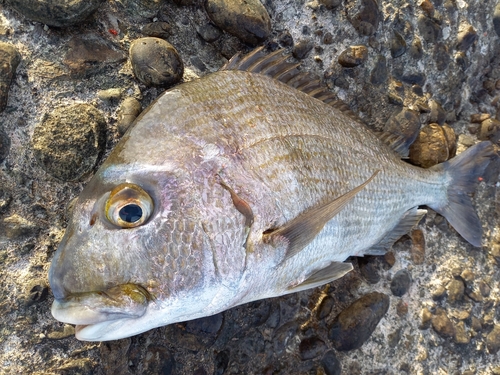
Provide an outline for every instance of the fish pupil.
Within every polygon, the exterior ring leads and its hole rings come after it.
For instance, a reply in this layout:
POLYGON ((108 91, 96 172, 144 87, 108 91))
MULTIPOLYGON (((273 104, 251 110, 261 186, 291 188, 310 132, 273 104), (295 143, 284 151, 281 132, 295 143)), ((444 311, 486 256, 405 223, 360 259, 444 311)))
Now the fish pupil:
POLYGON ((128 204, 120 209, 119 211, 119 215, 121 219, 125 222, 132 223, 134 223, 141 219, 143 213, 141 207, 135 204, 128 204))

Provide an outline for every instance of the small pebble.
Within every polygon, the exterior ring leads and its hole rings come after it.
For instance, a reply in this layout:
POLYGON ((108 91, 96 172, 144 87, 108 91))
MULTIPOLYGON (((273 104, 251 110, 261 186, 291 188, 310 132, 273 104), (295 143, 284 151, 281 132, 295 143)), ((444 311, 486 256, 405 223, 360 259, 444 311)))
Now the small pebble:
POLYGON ((454 339, 457 344, 469 344, 471 339, 470 335, 467 331, 465 325, 465 324, 462 320, 455 325, 455 334, 454 339))
POLYGON ((122 93, 122 89, 118 88, 109 88, 111 89, 103 90, 99 90, 97 94, 97 97, 108 105, 119 100, 121 97, 122 93))
POLYGON ((297 59, 304 59, 307 55, 312 49, 314 44, 310 41, 305 39, 302 39, 295 44, 292 51, 292 55, 297 59))
POLYGON ((396 306, 396 313, 402 318, 408 314, 408 310, 409 308, 408 303, 402 300, 399 300, 396 306))
POLYGON ((406 42, 402 36, 396 31, 394 31, 394 34, 392 39, 390 49, 392 58, 396 58, 402 56, 406 51, 407 50, 407 46, 406 42))
POLYGON ((294 43, 293 38, 289 31, 285 31, 281 33, 279 37, 279 42, 281 46, 286 47, 293 46, 294 43))
POLYGON ((35 280, 30 283, 27 288, 25 294, 25 306, 28 307, 32 305, 43 301, 47 298, 48 294, 48 287, 44 281, 39 280, 35 280))
POLYGON ((389 307, 389 297, 383 293, 374 292, 365 295, 357 300, 339 314, 332 323, 329 329, 329 338, 336 350, 345 351, 356 349, 362 346, 369 338, 382 318, 386 313, 389 307))
POLYGON ((175 364, 175 359, 173 355, 167 347, 160 345, 150 345, 147 350, 143 364, 145 374, 171 374, 174 372, 175 364))
POLYGON ((73 0, 69 1, 53 0, 8 0, 9 4, 20 13, 27 18, 50 26, 61 27, 65 27, 74 25, 80 23, 94 13, 104 0, 73 0))
POLYGON ((205 7, 208 15, 215 25, 227 32, 239 38, 244 42, 254 46, 263 41, 268 37, 271 31, 271 20, 267 11, 260 1, 256 0, 236 1, 238 0, 206 0, 205 7))
POLYGON ((119 134, 123 135, 138 116, 142 110, 142 106, 138 100, 132 97, 126 97, 122 102, 117 112, 117 126, 119 134))
POLYGON ((50 113, 45 115, 41 123, 35 126, 32 142, 35 157, 40 166, 49 174, 63 181, 75 181, 90 173, 103 153, 106 141, 106 122, 102 114, 93 106, 86 104, 78 104, 56 108, 50 113))
POLYGON ((500 325, 496 324, 493 329, 486 337, 486 345, 489 353, 491 354, 495 354, 499 351, 500 347, 500 325))
POLYGON ((442 32, 440 27, 435 21, 428 17, 424 15, 420 15, 418 18, 417 23, 420 34, 424 40, 428 43, 435 43, 442 36, 442 32))
POLYGON ((54 340, 58 340, 66 338, 72 336, 74 336, 75 332, 75 328, 74 326, 69 324, 65 324, 63 330, 64 331, 53 331, 48 333, 47 336, 50 339, 54 340))
POLYGON ((446 290, 443 285, 438 285, 434 287, 431 292, 431 295, 434 300, 438 300, 444 297, 446 290))
POLYGON ((375 284, 378 283, 381 277, 379 273, 379 262, 377 257, 373 257, 367 256, 368 257, 359 258, 358 262, 360 271, 361 274, 366 281, 371 284, 375 284))
POLYGON ((359 7, 357 7, 357 2, 347 3, 348 19, 360 35, 371 36, 375 33, 382 18, 382 16, 377 3, 375 0, 359 0, 359 7))
POLYGON ((154 22, 146 24, 142 29, 142 34, 143 34, 149 37, 155 37, 159 38, 166 39, 172 34, 172 28, 169 23, 160 21, 158 22, 154 22))
POLYGON ((478 135, 478 139, 483 140, 489 140, 494 143, 500 142, 500 121, 493 118, 485 119, 481 124, 478 135))
POLYGON ((449 282, 447 286, 448 298, 448 302, 454 304, 462 301, 463 299, 465 289, 465 285, 464 284, 461 280, 457 279, 454 279, 449 282))
POLYGON ((377 58, 375 65, 370 75, 370 82, 374 85, 379 85, 387 81, 388 76, 388 72, 387 63, 385 56, 381 55, 378 55, 377 58))
POLYGON ((491 117, 490 114, 486 113, 480 113, 476 114, 472 114, 471 117, 470 122, 473 123, 480 123, 490 118, 491 117))
MULTIPOLYGON (((15 47, 7 43, 0 42, 0 113, 6 108, 8 99, 8 94, 14 76, 18 66, 21 61, 21 56, 15 47)), ((1 161, 1 156, 2 146, 0 143, 0 163, 1 161)))
POLYGON ((366 61, 368 56, 368 50, 366 46, 360 45, 355 46, 350 46, 340 54, 338 58, 338 62, 344 67, 350 68, 355 67, 360 65, 366 61))
POLYGON ((326 351, 327 347, 324 341, 319 338, 315 337, 310 337, 302 340, 299 346, 299 353, 302 361, 312 359, 317 357, 326 351))
POLYGON ((215 41, 219 39, 222 34, 220 29, 210 23, 207 23, 198 28, 197 32, 201 37, 201 38, 210 43, 215 41))
POLYGON ((434 100, 430 100, 429 103, 431 111, 430 114, 429 121, 432 123, 436 123, 440 125, 444 124, 446 120, 446 113, 442 107, 438 102, 434 100))
POLYGON ((432 313, 425 307, 421 309, 420 314, 420 321, 419 326, 418 328, 422 330, 428 329, 431 325, 432 317, 432 313))
POLYGON ((478 283, 479 290, 483 297, 487 297, 489 296, 491 292, 491 288, 487 283, 482 280, 478 283))
POLYGON ((394 276, 392 280, 390 285, 391 291, 394 295, 399 297, 407 293, 411 283, 411 279, 410 275, 407 270, 399 270, 394 276))
POLYGON ((214 366, 214 375, 223 375, 225 372, 228 366, 229 362, 229 356, 228 351, 220 351, 215 355, 214 366))
POLYGON ((434 7, 431 1, 429 0, 424 0, 420 5, 420 6, 424 12, 425 12, 428 17, 433 17, 434 15, 434 7))
POLYGON ((477 33, 474 28, 470 25, 461 25, 460 30, 457 37, 457 46, 456 48, 461 51, 465 51, 467 50, 477 41, 478 37, 477 33))
POLYGON ((431 321, 433 329, 441 336, 445 338, 448 337, 453 337, 455 333, 455 329, 453 324, 447 315, 445 310, 438 308, 435 315, 433 316, 431 321))
POLYGON ((330 351, 326 352, 323 357, 321 361, 321 364, 326 375, 341 375, 342 373, 342 368, 341 363, 337 358, 334 352, 330 350, 330 351))
POLYGON ((417 112, 404 107, 404 108, 395 110, 389 118, 384 126, 384 131, 393 134, 400 136, 404 139, 404 145, 408 145, 414 143, 415 139, 418 137, 421 125, 420 118, 419 114, 417 112))
POLYGON ((498 3, 495 8, 494 10, 493 17, 493 23, 495 31, 498 36, 500 36, 500 3, 498 3))
POLYGON ((333 36, 330 32, 326 32, 323 36, 321 42, 322 40, 322 44, 329 45, 333 43, 333 36))
POLYGON ((321 303, 317 311, 317 316, 319 320, 323 320, 324 319, 331 313, 332 309, 335 304, 335 302, 333 298, 329 296, 326 296, 321 302, 321 303))
POLYGON ((130 46, 129 54, 132 67, 135 75, 140 82, 148 86, 170 87, 181 80, 184 70, 183 63, 176 49, 169 43, 163 39, 151 37, 136 39, 130 46))
POLYGON ((417 37, 415 37, 412 44, 409 49, 409 54, 413 59, 418 60, 422 58, 423 54, 423 50, 421 40, 417 37))

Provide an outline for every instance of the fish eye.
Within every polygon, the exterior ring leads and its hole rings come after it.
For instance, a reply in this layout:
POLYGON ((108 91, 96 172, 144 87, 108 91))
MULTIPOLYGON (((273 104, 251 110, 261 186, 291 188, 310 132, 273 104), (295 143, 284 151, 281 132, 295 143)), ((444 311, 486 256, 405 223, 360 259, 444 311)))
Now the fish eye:
POLYGON ((122 228, 131 228, 139 226, 146 222, 152 213, 153 211, 154 205, 152 200, 148 193, 139 186, 131 183, 124 183, 115 187, 110 193, 109 197, 106 202, 105 209, 107 219, 112 223, 122 228))

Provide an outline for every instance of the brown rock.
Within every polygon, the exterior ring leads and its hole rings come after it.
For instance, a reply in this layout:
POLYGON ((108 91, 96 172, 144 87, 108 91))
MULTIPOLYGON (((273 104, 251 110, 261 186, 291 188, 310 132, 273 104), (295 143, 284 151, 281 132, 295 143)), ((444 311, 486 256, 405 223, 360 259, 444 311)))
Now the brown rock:
POLYGON ((431 325, 432 318, 432 314, 425 306, 420 312, 420 323, 418 328, 422 330, 428 329, 431 325))
POLYGON ((410 236, 412 240, 412 245, 410 249, 410 255, 413 263, 417 265, 423 263, 425 259, 425 238, 422 230, 418 229, 411 230, 410 236))
POLYGON ((486 340, 486 345, 489 353, 491 354, 495 354, 499 351, 500 347, 500 325, 496 324, 498 325, 495 325, 492 331, 487 335, 486 340))
POLYGON ((368 56, 368 49, 362 45, 356 46, 351 46, 342 52, 338 58, 338 62, 344 67, 352 68, 360 65, 366 61, 368 56))
POLYGON ((475 123, 480 123, 485 120, 489 119, 491 117, 490 114, 484 113, 477 113, 479 114, 475 114, 471 115, 471 117, 470 122, 475 123))
POLYGON ((478 135, 478 139, 483 140, 489 140, 493 142, 493 143, 497 143, 500 139, 500 121, 492 118, 484 120, 481 124, 478 135))
POLYGON ((464 295, 465 287, 464 283, 461 280, 455 279, 449 282, 447 286, 448 296, 448 301, 453 304, 462 301, 464 295))
POLYGON ((455 328, 453 324, 446 314, 445 310, 439 308, 436 312, 431 321, 432 326, 435 331, 441 336, 445 338, 449 337, 453 337, 455 333, 455 328))
POLYGON ((455 342, 458 344, 466 344, 470 343, 470 335, 466 330, 464 321, 460 321, 455 327, 455 342))
POLYGON ((421 130, 416 140, 410 147, 410 161, 414 164, 427 168, 447 160, 453 155, 456 150, 456 144, 454 131, 446 125, 442 126, 435 123, 426 126, 421 130))

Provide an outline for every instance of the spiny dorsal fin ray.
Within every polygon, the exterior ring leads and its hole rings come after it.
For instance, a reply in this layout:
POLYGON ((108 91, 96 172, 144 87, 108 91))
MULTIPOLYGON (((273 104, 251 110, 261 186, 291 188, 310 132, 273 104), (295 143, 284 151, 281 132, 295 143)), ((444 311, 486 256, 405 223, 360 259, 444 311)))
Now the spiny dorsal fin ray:
POLYGON ((353 267, 351 263, 332 262, 331 264, 324 268, 314 272, 310 275, 304 281, 297 285, 292 285, 288 287, 289 291, 297 292, 326 284, 340 278, 353 269, 353 267))
POLYGON ((274 230, 266 231, 263 235, 263 242, 273 244, 286 242, 287 248, 284 260, 288 259, 298 253, 308 245, 316 236, 323 229, 324 225, 339 213, 360 191, 364 189, 369 182, 380 172, 376 171, 367 181, 343 195, 327 203, 311 209, 300 215, 292 220, 284 226, 274 230))

